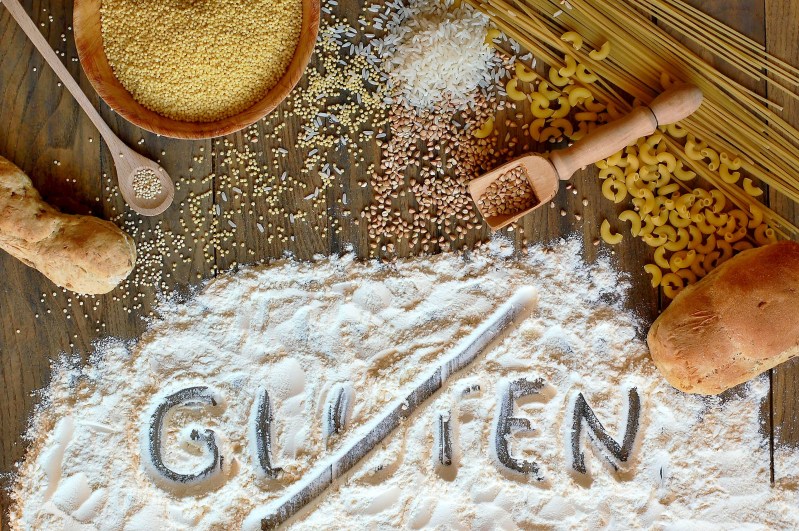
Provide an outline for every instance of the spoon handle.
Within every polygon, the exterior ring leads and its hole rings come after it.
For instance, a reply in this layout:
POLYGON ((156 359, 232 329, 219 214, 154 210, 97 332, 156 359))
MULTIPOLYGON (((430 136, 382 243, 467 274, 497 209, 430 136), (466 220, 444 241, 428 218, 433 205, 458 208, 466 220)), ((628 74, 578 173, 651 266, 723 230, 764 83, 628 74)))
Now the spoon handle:
POLYGON ((650 135, 661 125, 674 123, 687 117, 697 110, 701 104, 703 97, 701 91, 693 85, 684 84, 672 88, 658 96, 646 107, 637 107, 624 117, 598 128, 568 148, 551 152, 550 159, 561 180, 568 180, 576 170, 610 156, 634 142, 641 137, 650 135))
POLYGON ((118 146, 122 143, 108 126, 75 80, 61 61, 18 0, 0 0, 5 6, 26 35, 38 50, 46 62, 52 69, 98 130, 103 138, 112 150, 118 151, 118 146))

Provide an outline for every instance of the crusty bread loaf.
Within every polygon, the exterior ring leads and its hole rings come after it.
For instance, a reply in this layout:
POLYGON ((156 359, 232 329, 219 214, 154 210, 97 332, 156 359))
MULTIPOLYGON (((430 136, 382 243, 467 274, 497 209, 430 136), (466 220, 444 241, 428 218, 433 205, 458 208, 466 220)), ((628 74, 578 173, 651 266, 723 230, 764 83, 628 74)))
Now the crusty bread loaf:
POLYGON ((57 285, 79 293, 100 294, 109 292, 130 274, 135 264, 136 253, 133 239, 111 222, 89 216, 69 215, 61 213, 43 201, 30 180, 19 168, 4 158, 0 156, 0 247, 33 268, 37 269, 57 285))
POLYGON ((794 357, 799 355, 799 243, 785 241, 743 252, 719 266, 699 282, 684 289, 652 325, 647 338, 652 358, 660 371, 673 386, 685 392, 704 394, 718 394, 794 357))

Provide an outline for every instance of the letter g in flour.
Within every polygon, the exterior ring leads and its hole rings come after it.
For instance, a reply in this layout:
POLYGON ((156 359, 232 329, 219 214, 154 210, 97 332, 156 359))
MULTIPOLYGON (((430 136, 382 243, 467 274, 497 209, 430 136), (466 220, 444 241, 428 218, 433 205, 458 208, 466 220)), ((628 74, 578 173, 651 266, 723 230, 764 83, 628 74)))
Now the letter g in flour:
POLYGON ((179 406, 218 406, 218 401, 214 394, 206 386, 198 386, 183 389, 167 396, 155 409, 150 417, 149 428, 147 432, 147 451, 151 472, 155 472, 156 483, 176 487, 185 487, 189 490, 196 490, 197 486, 206 485, 219 475, 222 470, 224 459, 219 450, 213 430, 207 429, 201 431, 197 429, 192 429, 189 436, 191 440, 205 445, 212 458, 210 463, 203 469, 195 473, 186 474, 177 472, 171 469, 164 463, 162 450, 164 422, 167 415, 172 408, 179 406))

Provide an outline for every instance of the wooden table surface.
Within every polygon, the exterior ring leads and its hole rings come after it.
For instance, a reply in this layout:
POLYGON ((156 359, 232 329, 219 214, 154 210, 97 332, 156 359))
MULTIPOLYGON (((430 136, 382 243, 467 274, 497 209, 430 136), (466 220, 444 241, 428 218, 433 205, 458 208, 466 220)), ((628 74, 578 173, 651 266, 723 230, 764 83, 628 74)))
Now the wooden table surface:
MULTIPOLYGON (((110 196, 102 175, 114 176, 110 156, 93 127, 7 13, 0 6, 0 153, 28 173, 45 198, 68 212, 91 213, 108 219, 124 208, 119 199, 110 196)), ((106 336, 133 338, 143 331, 148 311, 157 294, 147 287, 140 307, 133 308, 114 293, 100 298, 96 308, 80 306, 78 299, 56 288, 40 274, 0 251, 0 444, 0 473, 10 473, 27 448, 21 434, 38 400, 33 392, 47 384, 51 361, 64 352, 85 358, 94 340, 106 336)), ((355 185, 356 171, 344 155, 332 157, 346 172, 341 184, 330 189, 324 208, 328 225, 336 218, 343 229, 340 233, 315 234, 310 224, 296 227, 294 241, 267 243, 256 230, 238 231, 228 254, 214 253, 209 261, 199 248, 166 279, 169 289, 181 290, 215 274, 214 267, 224 270, 234 264, 281 256, 288 250, 300 258, 343 252, 350 243, 359 256, 368 256, 366 231, 334 207, 337 198, 346 192, 355 212, 370 201, 369 189, 355 185)), ((192 192, 201 193, 219 186, 217 179, 204 183, 189 184, 189 176, 203 176, 218 170, 206 154, 224 148, 212 141, 181 141, 159 138, 125 122, 99 101, 78 64, 71 30, 72 2, 56 0, 23 0, 24 5, 54 49, 64 52, 62 59, 120 137, 145 155, 158 160, 180 184, 177 204, 192 192)), ((615 213, 617 207, 602 198, 595 172, 590 169, 575 176, 573 182, 579 194, 561 188, 554 209, 544 208, 524 220, 524 235, 532 241, 546 241, 573 233, 583 237, 586 259, 591 260, 606 246, 593 246, 602 219, 615 213), (559 216, 562 207, 569 215, 559 216)), ((790 0, 692 0, 698 7, 763 43, 770 52, 799 66, 799 4, 790 0)), ((788 363, 770 371, 771 393, 762 410, 763 428, 774 445, 799 443, 799 361, 788 363)), ((629 272, 633 287, 629 304, 648 322, 655 318, 664 300, 651 286, 641 266, 651 260, 651 250, 638 239, 627 238, 612 250, 619 268, 629 272)), ((175 206, 158 219, 142 219, 142 228, 178 226, 181 216, 175 206)), ((799 207, 771 194, 770 206, 799 225, 799 207)), ((786 105, 783 116, 795 125, 799 125, 799 105, 779 93, 766 95, 786 105)), ((3 529, 7 528, 6 513, 9 501, 5 490, 0 490, 3 529)), ((343 13, 353 14, 359 9, 357 0, 341 1, 343 13)), ((366 160, 377 161, 379 152, 375 144, 364 146, 366 160)), ((241 149, 250 139, 236 133, 226 139, 241 149)), ((300 161, 288 157, 285 169, 295 170, 300 161)), ((271 220, 265 205, 257 205, 257 213, 271 220)), ((488 234, 485 230, 468 238, 466 244, 488 234)), ((772 461, 772 470, 781 475, 780 462, 772 461)), ((765 85, 748 85, 766 94, 765 85)), ((519 230, 507 235, 518 240, 519 230)))

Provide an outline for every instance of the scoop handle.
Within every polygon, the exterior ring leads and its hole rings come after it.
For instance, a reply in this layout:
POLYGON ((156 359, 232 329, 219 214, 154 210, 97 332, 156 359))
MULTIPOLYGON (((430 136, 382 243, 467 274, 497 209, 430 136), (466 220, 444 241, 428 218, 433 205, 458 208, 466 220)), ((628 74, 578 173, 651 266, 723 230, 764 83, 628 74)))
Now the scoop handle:
POLYGON ((568 180, 576 170, 610 156, 627 146, 635 142, 638 138, 652 134, 659 125, 667 125, 686 118, 700 107, 703 97, 701 91, 695 85, 683 84, 674 87, 655 98, 648 107, 638 107, 622 118, 598 128, 568 148, 555 151, 550 154, 550 159, 561 180, 568 180))

